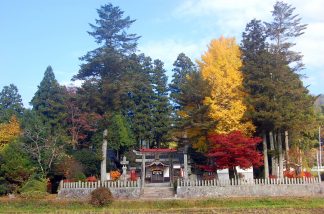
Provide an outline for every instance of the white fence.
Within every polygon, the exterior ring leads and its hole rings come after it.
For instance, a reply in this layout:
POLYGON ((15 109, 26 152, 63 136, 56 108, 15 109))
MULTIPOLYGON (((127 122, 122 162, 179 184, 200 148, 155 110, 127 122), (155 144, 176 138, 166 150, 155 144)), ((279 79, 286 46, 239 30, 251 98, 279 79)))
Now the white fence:
POLYGON ((140 179, 136 180, 138 181, 120 181, 122 180, 114 181, 108 181, 100 182, 102 181, 92 182, 80 182, 82 181, 74 182, 65 182, 61 181, 60 184, 60 189, 95 189, 100 187, 113 188, 133 188, 140 187, 141 181, 140 183, 140 179))
POLYGON ((182 180, 178 179, 177 183, 178 187, 187 186, 235 186, 256 185, 295 185, 312 184, 321 183, 320 179, 318 177, 314 178, 292 178, 270 179, 242 179, 234 180, 236 179, 218 180, 217 179, 211 180, 182 180))

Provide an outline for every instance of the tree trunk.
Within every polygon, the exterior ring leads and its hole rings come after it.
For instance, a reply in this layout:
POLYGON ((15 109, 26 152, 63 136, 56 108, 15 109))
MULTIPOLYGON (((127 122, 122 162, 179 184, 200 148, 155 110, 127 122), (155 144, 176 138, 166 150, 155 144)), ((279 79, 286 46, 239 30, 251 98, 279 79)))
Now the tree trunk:
POLYGON ((283 155, 282 142, 282 138, 281 133, 282 132, 278 131, 278 145, 279 161, 279 178, 283 178, 283 155))
POLYGON ((102 153, 102 157, 103 159, 101 163, 101 181, 106 181, 107 179, 106 163, 107 159, 107 138, 106 140, 107 134, 107 130, 108 129, 104 130, 103 136, 102 153))
POLYGON ((263 132, 263 146, 264 162, 264 176, 265 178, 269 178, 269 173, 268 158, 267 145, 267 141, 265 132, 263 132))
POLYGON ((286 162, 286 170, 290 169, 289 168, 289 163, 290 165, 289 158, 289 148, 288 135, 288 131, 285 131, 285 146, 286 150, 285 148, 286 162))
POLYGON ((269 132, 270 144, 270 148, 272 152, 271 159, 272 164, 271 165, 271 172, 272 176, 278 176, 277 169, 277 162, 276 157, 274 151, 275 153, 274 141, 274 137, 272 132, 269 132))

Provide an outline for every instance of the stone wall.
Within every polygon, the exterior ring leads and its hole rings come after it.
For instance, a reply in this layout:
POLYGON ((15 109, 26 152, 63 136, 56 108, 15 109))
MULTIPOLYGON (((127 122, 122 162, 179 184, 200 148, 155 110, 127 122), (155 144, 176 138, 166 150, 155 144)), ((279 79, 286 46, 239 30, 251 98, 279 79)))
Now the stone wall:
POLYGON ((187 198, 210 197, 233 197, 242 196, 246 197, 269 196, 319 196, 324 197, 324 184, 318 183, 313 184, 302 184, 278 185, 252 185, 230 186, 177 186, 177 197, 182 198, 187 198))
MULTIPOLYGON (((58 198, 77 199, 86 200, 90 198, 90 195, 93 190, 95 190, 95 188, 64 188, 58 191, 58 198)), ((128 198, 132 199, 139 198, 141 193, 141 189, 137 187, 128 187, 126 188, 109 188, 114 198, 128 198)))

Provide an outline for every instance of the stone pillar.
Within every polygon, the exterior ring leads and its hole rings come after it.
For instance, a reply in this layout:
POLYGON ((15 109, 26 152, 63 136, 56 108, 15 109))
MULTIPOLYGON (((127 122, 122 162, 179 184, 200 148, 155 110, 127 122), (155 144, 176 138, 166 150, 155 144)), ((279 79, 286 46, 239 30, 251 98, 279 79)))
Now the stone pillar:
POLYGON ((266 179, 269 178, 269 173, 268 158, 267 145, 267 141, 265 131, 263 134, 263 145, 264 161, 264 175, 266 179))
POLYGON ((269 132, 270 144, 270 148, 273 153, 271 156, 272 163, 271 167, 272 171, 272 175, 274 176, 278 176, 277 169, 277 160, 274 153, 275 152, 274 141, 274 137, 272 132, 269 132))
POLYGON ((142 153, 142 189, 144 187, 145 183, 145 174, 146 176, 145 167, 145 153, 142 153))
POLYGON ((173 159, 172 161, 173 158, 172 153, 168 155, 169 157, 169 169, 170 183, 172 187, 173 184, 173 159))
POLYGON ((288 135, 288 131, 285 131, 285 145, 286 151, 285 149, 286 157, 286 170, 289 170, 289 146, 288 135))
POLYGON ((184 179, 187 180, 188 178, 188 153, 187 155, 188 150, 188 146, 187 144, 184 148, 184 179))
POLYGON ((107 130, 108 129, 104 130, 103 135, 102 153, 102 157, 103 159, 101 163, 101 180, 102 182, 107 180, 107 173, 106 168, 107 170, 106 166, 107 156, 107 130))
POLYGON ((279 178, 283 178, 283 157, 282 142, 282 138, 281 133, 282 132, 278 131, 278 144, 279 160, 279 178))

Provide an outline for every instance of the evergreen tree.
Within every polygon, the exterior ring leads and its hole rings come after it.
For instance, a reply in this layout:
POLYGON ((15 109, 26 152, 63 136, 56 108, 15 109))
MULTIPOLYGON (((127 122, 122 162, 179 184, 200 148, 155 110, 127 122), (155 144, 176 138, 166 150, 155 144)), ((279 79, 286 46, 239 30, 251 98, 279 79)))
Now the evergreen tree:
MULTIPOLYGON (((306 25, 301 25, 299 15, 293 15, 294 8, 282 2, 277 2, 274 7, 273 16, 275 20, 271 23, 265 23, 266 28, 262 25, 260 21, 253 20, 248 24, 244 33, 241 48, 242 52, 244 79, 244 84, 245 88, 250 95, 246 100, 252 107, 249 112, 254 123, 258 128, 258 133, 264 135, 268 132, 275 133, 274 141, 278 150, 276 153, 279 157, 279 165, 280 171, 279 176, 282 176, 282 170, 283 154, 281 141, 284 131, 289 131, 289 137, 292 142, 304 134, 305 129, 301 124, 306 124, 310 127, 314 125, 314 115, 312 107, 313 99, 308 93, 308 91, 303 85, 299 75, 295 73, 303 67, 301 60, 301 54, 290 50, 294 45, 291 40, 303 34, 306 25), (265 41, 268 36, 271 42, 270 47, 265 41)), ((270 139, 271 149, 273 149, 272 138, 272 134, 270 134, 270 139)), ((289 146, 287 141, 286 146, 288 152, 289 146)), ((272 162, 276 161, 273 158, 272 162)))
POLYGON ((79 79, 83 80, 96 79, 100 92, 103 96, 101 98, 103 102, 103 109, 111 109, 111 111, 123 111, 122 108, 125 107, 125 98, 127 98, 128 94, 134 87, 134 82, 137 81, 133 79, 134 75, 133 70, 128 68, 132 67, 132 55, 136 49, 137 41, 139 37, 134 34, 128 34, 127 30, 135 20, 131 20, 128 16, 125 19, 123 16, 124 12, 110 4, 103 6, 97 10, 99 17, 96 21, 96 25, 90 25, 93 30, 89 34, 95 38, 97 43, 102 45, 101 47, 89 52, 80 59, 86 62, 81 65, 79 72, 73 79, 79 79))
POLYGON ((153 134, 155 143, 158 148, 161 146, 161 143, 167 141, 167 134, 171 124, 170 116, 171 112, 171 109, 168 98, 167 81, 166 71, 163 67, 163 62, 159 60, 154 60, 154 66, 152 74, 152 81, 154 94, 153 109, 153 125, 154 129, 153 134))
MULTIPOLYGON (((272 41, 271 46, 272 52, 276 55, 278 61, 279 59, 284 63, 290 64, 294 63, 293 68, 292 66, 293 71, 298 71, 303 68, 302 57, 300 53, 290 50, 296 44, 291 41, 304 33, 303 31, 306 29, 307 24, 301 24, 301 19, 298 14, 296 15, 293 14, 295 8, 288 4, 283 2, 277 1, 274 6, 274 10, 272 11, 273 21, 270 23, 264 22, 267 28, 267 32, 270 39, 272 41)), ((279 61, 276 62, 278 66, 279 61)))
POLYGON ((186 77, 187 80, 181 85, 180 90, 182 91, 182 95, 179 97, 178 101, 180 108, 176 113, 178 117, 175 121, 174 130, 174 134, 179 140, 179 144, 191 145, 199 151, 205 151, 208 149, 206 144, 208 135, 210 130, 214 128, 218 121, 211 120, 208 116, 208 106, 204 105, 204 100, 206 96, 208 96, 209 89, 208 82, 202 78, 200 72, 194 72, 186 77))
POLYGON ((139 145, 139 147, 149 147, 153 140, 153 129, 154 125, 152 107, 153 109, 153 101, 154 95, 151 74, 153 69, 152 62, 151 58, 141 54, 134 59, 134 61, 132 70, 134 71, 134 88, 128 94, 128 100, 125 115, 127 115, 131 123, 131 125, 136 141, 139 145))
POLYGON ((187 57, 184 53, 180 53, 177 58, 175 62, 173 64, 174 67, 172 71, 173 71, 173 78, 169 86, 170 93, 170 97, 173 103, 172 103, 175 109, 179 109, 180 107, 178 101, 182 94, 181 87, 186 82, 187 76, 194 72, 196 72, 196 67, 189 57, 187 57))
POLYGON ((140 37, 135 34, 128 34, 126 30, 131 26, 131 24, 135 22, 135 20, 131 20, 129 16, 123 18, 124 13, 119 7, 115 7, 111 4, 101 6, 97 11, 100 19, 97 19, 96 22, 97 25, 90 24, 93 31, 88 33, 95 38, 97 43, 99 44, 103 43, 103 46, 111 48, 119 52, 125 53, 126 52, 132 52, 136 51, 137 41, 140 37))
POLYGON ((135 144, 135 142, 130 128, 125 117, 120 114, 116 113, 111 117, 110 125, 108 131, 108 141, 109 149, 113 149, 117 151, 117 153, 120 149, 127 148, 135 144))
POLYGON ((33 110, 39 114, 43 119, 43 120, 48 122, 53 128, 62 126, 65 118, 64 94, 63 88, 59 84, 56 79, 51 66, 48 66, 44 74, 44 76, 35 94, 30 103, 33 107, 33 110))
POLYGON ((4 86, 1 92, 0 93, 0 122, 8 122, 12 115, 20 116, 23 114, 24 108, 22 102, 22 100, 17 88, 14 84, 10 84, 9 86, 4 86))

